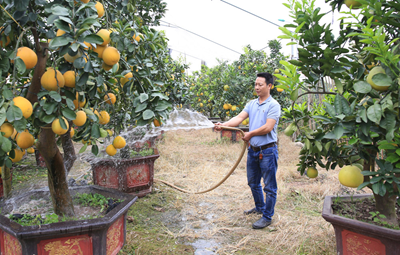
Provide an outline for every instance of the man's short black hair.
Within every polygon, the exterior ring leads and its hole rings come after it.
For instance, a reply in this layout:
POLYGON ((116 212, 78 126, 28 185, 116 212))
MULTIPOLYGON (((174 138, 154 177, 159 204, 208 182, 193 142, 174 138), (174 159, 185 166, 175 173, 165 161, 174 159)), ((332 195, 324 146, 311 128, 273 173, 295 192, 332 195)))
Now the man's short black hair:
POLYGON ((257 77, 263 77, 265 80, 267 85, 270 84, 272 84, 273 86, 274 81, 273 77, 270 73, 266 72, 262 72, 264 73, 259 73, 258 72, 257 77))

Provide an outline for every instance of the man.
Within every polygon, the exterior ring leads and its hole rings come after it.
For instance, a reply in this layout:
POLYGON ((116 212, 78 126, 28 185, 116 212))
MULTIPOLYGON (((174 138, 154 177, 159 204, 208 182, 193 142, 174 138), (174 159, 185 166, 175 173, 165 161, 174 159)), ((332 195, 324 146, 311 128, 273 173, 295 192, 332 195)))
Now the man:
POLYGON ((255 208, 245 211, 244 214, 262 214, 262 217, 251 226, 255 229, 261 229, 270 225, 274 211, 277 193, 277 187, 276 176, 278 156, 277 143, 277 127, 281 111, 280 104, 270 96, 270 91, 273 84, 273 76, 269 73, 258 73, 255 83, 255 88, 258 98, 251 101, 247 104, 242 112, 225 123, 219 123, 215 124, 215 130, 220 132, 222 126, 236 127, 249 116, 249 132, 246 132, 242 139, 249 144, 247 160, 247 175, 248 185, 250 186, 255 204, 255 208), (261 184, 261 177, 264 182, 264 191, 266 194, 265 202, 261 184))

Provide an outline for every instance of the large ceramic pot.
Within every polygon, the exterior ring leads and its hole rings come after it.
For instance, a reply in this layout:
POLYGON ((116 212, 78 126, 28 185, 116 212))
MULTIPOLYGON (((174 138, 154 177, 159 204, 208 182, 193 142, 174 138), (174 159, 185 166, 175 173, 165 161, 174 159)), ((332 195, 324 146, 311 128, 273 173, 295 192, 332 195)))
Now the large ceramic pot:
MULTIPOLYGON (((335 231, 337 250, 337 255, 368 255, 372 254, 389 255, 396 255, 400 254, 400 230, 394 230, 355 220, 336 215, 333 214, 332 206, 333 202, 337 197, 335 196, 327 196, 324 201, 322 215, 325 220, 331 223, 335 231)), ((344 196, 340 196, 340 200, 346 200, 366 198, 372 197, 372 194, 367 195, 363 194, 362 195, 344 196)))
MULTIPOLYGON (((110 198, 124 200, 102 218, 85 220, 81 220, 64 222, 33 226, 22 226, 0 214, 0 248, 1 254, 14 255, 48 255, 52 254, 115 255, 121 250, 125 243, 126 231, 126 219, 127 211, 138 198, 115 190, 92 186, 79 186, 70 188, 70 192, 72 196, 77 193, 98 193, 110 198)), ((2 213, 6 214, 12 211, 14 205, 23 204, 29 202, 33 197, 50 199, 48 188, 27 192, 15 198, 1 202, 2 213)))
POLYGON ((108 159, 107 158, 90 162, 92 170, 94 184, 104 187, 116 189, 126 193, 130 193, 141 198, 152 191, 154 175, 154 162, 159 156, 158 150, 154 148, 154 155, 130 158, 108 159))

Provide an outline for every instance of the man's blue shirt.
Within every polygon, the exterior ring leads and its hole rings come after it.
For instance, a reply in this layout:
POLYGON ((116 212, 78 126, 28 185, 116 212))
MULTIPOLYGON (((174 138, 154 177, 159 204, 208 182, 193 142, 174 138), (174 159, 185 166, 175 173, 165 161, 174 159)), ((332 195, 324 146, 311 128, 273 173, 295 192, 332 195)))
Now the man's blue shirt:
POLYGON ((270 133, 260 136, 253 136, 250 140, 250 144, 255 147, 259 147, 273 142, 277 142, 277 128, 279 120, 281 113, 281 109, 280 105, 276 100, 269 96, 265 101, 260 104, 258 98, 251 101, 245 106, 244 111, 248 113, 249 117, 249 131, 253 131, 253 130, 257 129, 266 124, 267 119, 274 119, 276 122, 273 129, 270 133))

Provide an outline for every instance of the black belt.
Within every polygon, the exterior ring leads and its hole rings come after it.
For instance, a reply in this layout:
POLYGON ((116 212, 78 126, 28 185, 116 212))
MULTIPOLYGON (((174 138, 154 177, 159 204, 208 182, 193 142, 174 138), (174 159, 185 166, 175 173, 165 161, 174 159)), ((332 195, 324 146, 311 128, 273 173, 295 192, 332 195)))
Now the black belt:
POLYGON ((261 146, 257 147, 255 147, 251 145, 250 146, 253 150, 253 151, 257 152, 261 150, 262 150, 275 146, 276 143, 274 142, 261 146))

